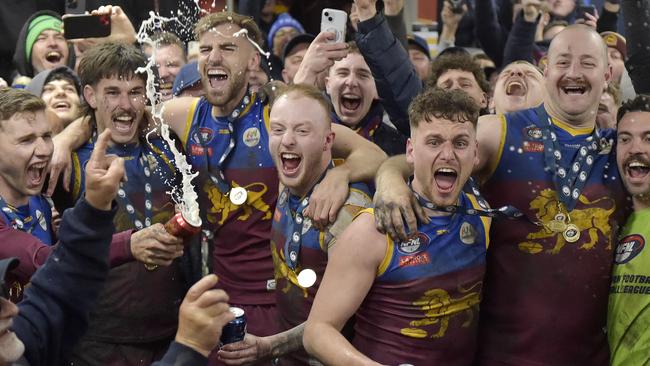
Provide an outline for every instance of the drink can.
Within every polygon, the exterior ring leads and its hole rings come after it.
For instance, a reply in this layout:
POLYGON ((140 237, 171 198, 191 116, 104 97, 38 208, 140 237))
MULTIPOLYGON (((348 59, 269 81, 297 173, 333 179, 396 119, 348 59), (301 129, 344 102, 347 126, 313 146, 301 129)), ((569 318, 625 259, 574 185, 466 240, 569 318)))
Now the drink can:
POLYGON ((201 225, 200 218, 198 223, 192 223, 183 216, 182 212, 177 212, 171 219, 166 222, 164 226, 166 231, 172 235, 185 238, 190 237, 198 233, 201 229, 201 225))
POLYGON ((238 342, 243 340, 245 336, 246 332, 246 321, 245 314, 244 310, 238 307, 230 307, 229 311, 235 315, 235 319, 231 321, 223 327, 220 341, 222 345, 238 342))

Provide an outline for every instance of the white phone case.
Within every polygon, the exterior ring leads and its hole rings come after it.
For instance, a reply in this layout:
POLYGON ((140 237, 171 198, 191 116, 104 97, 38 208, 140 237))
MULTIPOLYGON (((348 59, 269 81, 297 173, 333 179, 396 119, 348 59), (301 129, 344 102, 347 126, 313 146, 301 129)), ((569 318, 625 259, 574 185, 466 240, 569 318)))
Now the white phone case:
POLYGON ((321 21, 321 32, 326 31, 334 33, 336 36, 335 40, 331 42, 345 42, 345 38, 347 18, 347 13, 341 10, 326 8, 324 8, 322 12, 321 21))

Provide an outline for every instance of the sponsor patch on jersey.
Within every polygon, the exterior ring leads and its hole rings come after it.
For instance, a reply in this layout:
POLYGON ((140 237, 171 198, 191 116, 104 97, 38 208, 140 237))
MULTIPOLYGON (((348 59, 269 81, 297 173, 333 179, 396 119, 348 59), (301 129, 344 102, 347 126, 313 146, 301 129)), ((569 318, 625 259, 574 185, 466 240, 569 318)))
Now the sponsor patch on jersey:
POLYGON ((525 136, 530 139, 535 140, 541 140, 543 136, 542 131, 542 129, 534 125, 532 125, 525 128, 524 129, 524 136, 525 136))
POLYGON ((412 254, 418 251, 426 248, 429 243, 429 239, 427 235, 423 233, 415 233, 410 236, 406 241, 398 243, 397 248, 400 253, 407 254, 412 254))
POLYGON ((468 245, 474 244, 476 242, 477 232, 473 225, 468 222, 463 222, 463 223, 460 228, 459 235, 461 242, 468 245))
POLYGON ((634 234, 625 237, 620 240, 618 245, 616 249, 615 258, 615 264, 624 264, 630 261, 640 253, 644 249, 645 243, 644 237, 638 234, 634 234))
POLYGON ((427 252, 420 253, 404 256, 399 258, 399 267, 406 267, 424 265, 431 263, 430 257, 427 252))
POLYGON ((523 143, 522 147, 523 151, 528 152, 539 153, 544 151, 544 146, 542 142, 532 141, 523 141, 523 143))
POLYGON ((208 144, 212 141, 214 136, 214 132, 211 128, 202 127, 193 132, 191 138, 194 143, 202 146, 206 146, 208 144))
POLYGON ((259 129, 255 127, 251 127, 251 128, 246 129, 243 134, 243 142, 249 147, 253 147, 259 144, 260 140, 260 131, 259 129))
POLYGON ((205 156, 203 155, 211 156, 212 154, 212 147, 205 148, 201 146, 198 146, 194 144, 190 144, 190 151, 191 155, 196 156, 205 156))

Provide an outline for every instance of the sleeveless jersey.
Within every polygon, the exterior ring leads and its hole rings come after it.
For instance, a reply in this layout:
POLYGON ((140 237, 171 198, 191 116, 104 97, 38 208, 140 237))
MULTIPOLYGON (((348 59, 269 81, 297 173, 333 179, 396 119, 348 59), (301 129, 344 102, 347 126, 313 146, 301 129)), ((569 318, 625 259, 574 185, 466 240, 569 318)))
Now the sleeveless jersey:
POLYGON ((245 187, 248 193, 246 202, 239 206, 232 203, 227 195, 222 194, 209 177, 208 172, 219 167, 218 163, 230 143, 230 137, 227 118, 213 118, 211 104, 204 98, 197 99, 193 104, 186 123, 187 135, 181 137, 193 169, 199 173, 195 184, 203 214, 203 230, 210 230, 213 234, 210 259, 212 272, 219 276, 219 287, 228 292, 231 304, 252 305, 275 304, 273 292, 275 286, 273 265, 269 243, 273 210, 278 196, 278 176, 268 148, 268 106, 254 94, 250 102, 233 124, 235 145, 221 167, 228 183, 233 187, 245 187))
POLYGON ((646 241, 650 238, 650 208, 635 212, 629 217, 620 237, 616 251, 609 301, 608 322, 608 334, 611 353, 611 365, 650 365, 650 310, 650 250, 646 241))
MULTIPOLYGON (((147 270, 142 262, 133 261, 111 269, 103 291, 95 307, 91 313, 87 339, 109 342, 136 343, 155 341, 169 337, 176 332, 178 307, 184 297, 185 285, 177 260, 167 267, 162 266, 153 271, 147 270)), ((138 145, 124 145, 109 147, 107 152, 123 157, 125 161, 125 169, 128 179, 122 186, 137 218, 144 223, 145 199, 145 185, 151 185, 152 224, 165 222, 174 215, 174 204, 167 193, 175 183, 176 173, 172 156, 165 142, 160 138, 150 139, 150 145, 143 138, 138 145), (144 173, 143 163, 152 169, 149 178, 144 173)), ((83 193, 85 185, 85 168, 95 144, 91 141, 73 153, 73 177, 71 191, 76 201, 83 193)), ((114 219, 116 232, 135 229, 134 222, 124 204, 118 200, 118 211, 114 219)))
MULTIPOLYGON (((614 154, 610 152, 616 133, 611 130, 602 130, 601 140, 607 147, 596 154, 591 171, 575 207, 569 214, 571 224, 575 224, 580 231, 579 241, 569 243, 559 234, 524 220, 496 220, 491 231, 492 246, 488 252, 484 299, 481 305, 480 345, 478 363, 484 365, 498 364, 527 365, 607 365, 608 352, 605 328, 607 300, 612 261, 612 247, 619 223, 623 216, 624 193, 618 173, 614 154)), ((548 121, 539 121, 534 108, 501 116, 502 133, 500 155, 491 177, 484 187, 485 197, 494 208, 511 203, 534 221, 550 222, 558 212, 558 200, 552 174, 545 166, 542 130, 548 121)), ((569 168, 579 149, 592 134, 592 130, 579 130, 554 119, 552 129, 557 136, 562 156, 561 166, 569 168)))
MULTIPOLYGON (((479 304, 485 267, 485 255, 488 242, 489 219, 483 217, 455 214, 448 216, 432 217, 429 225, 418 224, 418 232, 405 242, 395 243, 387 236, 387 251, 376 278, 364 301, 357 311, 353 345, 361 352, 379 363, 393 365, 405 363, 416 365, 470 365, 474 358, 478 328, 479 304)), ((472 195, 461 193, 461 205, 481 209, 472 195)))
MULTIPOLYGON (((271 240, 271 247, 275 270, 275 276, 277 287, 275 293, 278 310, 280 330, 285 331, 299 325, 307 320, 314 299, 325 271, 328 258, 327 253, 328 249, 351 222, 358 212, 372 204, 368 187, 362 183, 352 183, 350 187, 350 193, 344 205, 338 213, 337 220, 324 231, 320 231, 313 227, 309 218, 305 218, 302 229, 302 240, 295 271, 289 267, 289 244, 293 234, 293 219, 297 210, 301 204, 303 198, 282 192, 274 215, 271 240), (304 269, 312 269, 316 274, 316 281, 310 288, 304 288, 298 284, 297 275, 304 269)), ((295 352, 280 359, 282 365, 290 364, 302 365, 308 364, 310 357, 304 350, 295 352)))

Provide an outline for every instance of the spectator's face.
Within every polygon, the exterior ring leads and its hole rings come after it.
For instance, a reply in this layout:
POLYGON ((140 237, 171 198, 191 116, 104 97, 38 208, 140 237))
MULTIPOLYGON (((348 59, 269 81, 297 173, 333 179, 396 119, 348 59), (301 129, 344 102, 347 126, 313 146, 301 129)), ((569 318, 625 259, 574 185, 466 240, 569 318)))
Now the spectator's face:
POLYGON ((610 69, 607 65, 604 43, 600 37, 583 26, 575 26, 562 32, 552 41, 548 54, 548 60, 545 72, 545 84, 549 99, 549 107, 560 116, 568 120, 592 120, 596 113, 602 92, 611 75, 610 69))
POLYGON ((301 195, 306 194, 310 187, 315 184, 322 171, 321 167, 331 159, 330 152, 334 137, 330 127, 330 117, 323 106, 314 100, 298 94, 294 92, 280 97, 274 104, 270 114, 270 128, 269 147, 279 174, 280 181, 295 194, 301 195))
POLYGON ((553 15, 564 18, 574 11, 576 5, 574 0, 550 0, 549 3, 550 7, 550 11, 553 15))
POLYGON ((334 63, 329 72, 326 82, 326 91, 331 97, 335 112, 342 122, 349 127, 353 128, 366 116, 372 104, 373 100, 377 98, 377 93, 374 79, 368 66, 362 56, 358 53, 350 53, 343 59, 334 63))
POLYGON ((45 110, 36 112, 15 113, 9 120, 0 121, 0 191, 5 201, 15 206, 27 204, 29 197, 40 193, 44 183, 47 170, 53 151, 52 135, 51 128, 45 116, 45 110))
POLYGON ((156 54, 156 62, 160 79, 160 85, 161 99, 164 101, 168 100, 172 98, 172 91, 173 83, 182 66, 185 65, 184 51, 178 45, 167 45, 157 49, 156 54))
POLYGON ((299 31, 292 27, 283 27, 278 30, 275 34, 273 38, 273 52, 275 56, 281 57, 284 47, 292 38, 300 33, 299 31))
POLYGON ((284 64, 284 68, 282 74, 284 82, 288 84, 292 84, 293 80, 306 53, 309 43, 303 43, 295 46, 291 54, 286 57, 284 64))
POLYGON ((408 51, 410 59, 414 67, 416 72, 421 80, 425 80, 429 77, 431 70, 430 60, 423 52, 416 48, 412 48, 410 47, 408 51))
POLYGON ((41 97, 45 101, 47 108, 57 115, 57 116, 64 124, 66 126, 80 115, 80 99, 75 86, 72 82, 64 79, 59 79, 57 80, 53 80, 44 85, 41 97))
POLYGON ((632 195, 650 194, 650 112, 627 112, 618 124, 617 161, 618 169, 625 185, 629 193, 632 195))
POLYGON ((543 39, 549 41, 547 40, 552 40, 557 34, 566 28, 566 26, 562 25, 555 25, 546 30, 543 35, 543 39))
POLYGON ((616 129, 616 117, 619 109, 612 95, 607 92, 602 92, 601 99, 599 104, 598 111, 596 121, 598 127, 603 129, 608 128, 616 129))
POLYGON ((232 36, 242 29, 238 26, 230 23, 221 24, 202 34, 199 40, 199 52, 198 67, 202 83, 206 92, 206 97, 211 104, 220 108, 234 109, 246 90, 248 79, 248 70, 259 65, 259 54, 255 52, 245 36, 232 36))
POLYGON ((99 134, 105 129, 111 129, 111 138, 114 143, 120 144, 135 143, 138 138, 139 127, 142 122, 145 108, 145 82, 139 77, 133 75, 130 79, 115 76, 102 79, 93 87, 87 84, 84 88, 84 97, 95 113, 99 134))
POLYGON ((487 99, 486 95, 480 87, 473 73, 471 72, 458 69, 449 69, 440 75, 436 83, 437 87, 447 90, 460 90, 465 92, 482 108, 487 107, 487 99))
POLYGON ((417 128, 411 130, 411 138, 407 141, 407 161, 414 166, 414 188, 431 199, 434 204, 445 206, 455 204, 462 189, 478 161, 476 134, 474 127, 470 122, 461 123, 429 116, 430 121, 424 120, 420 121, 417 128))
POLYGON ((34 75, 44 70, 48 70, 58 66, 66 66, 68 55, 68 47, 62 33, 52 30, 44 30, 38 37, 32 48, 31 63, 34 70, 34 75))
POLYGON ((249 89, 253 92, 258 92, 260 88, 269 82, 269 77, 259 65, 257 68, 249 71, 249 89))
POLYGON ((494 105, 497 113, 505 113, 535 107, 541 104, 543 100, 543 76, 536 68, 528 64, 517 64, 511 63, 500 73, 495 86, 494 97, 494 105))
POLYGON ((18 315, 18 309, 16 305, 4 298, 0 298, 0 365, 11 364, 19 359, 22 355, 24 351, 24 345, 13 332, 9 331, 9 329, 12 325, 12 319, 18 315))
POLYGON ((612 68, 612 80, 616 82, 616 83, 620 83, 623 72, 624 72, 625 66, 623 58, 620 52, 615 48, 609 47, 607 48, 608 54, 608 61, 612 68))

